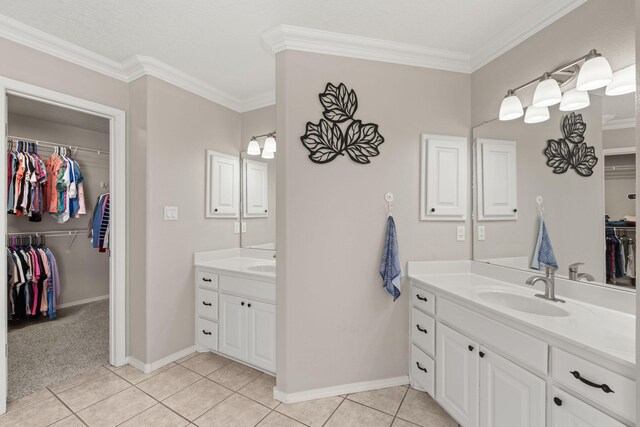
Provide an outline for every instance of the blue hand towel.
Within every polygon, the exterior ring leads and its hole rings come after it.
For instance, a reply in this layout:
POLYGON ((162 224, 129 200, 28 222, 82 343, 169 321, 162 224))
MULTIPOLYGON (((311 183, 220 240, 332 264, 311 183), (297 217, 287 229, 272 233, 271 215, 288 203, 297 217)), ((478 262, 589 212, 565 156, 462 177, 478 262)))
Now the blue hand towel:
POLYGON ((380 274, 383 279, 383 288, 392 295, 394 301, 401 295, 400 288, 400 280, 403 275, 399 254, 395 223, 392 216, 388 216, 387 230, 380 268, 380 274))
POLYGON ((543 268, 542 264, 553 268, 557 271, 558 266, 544 220, 543 216, 539 215, 539 232, 531 264, 531 267, 538 270, 542 270, 543 268))

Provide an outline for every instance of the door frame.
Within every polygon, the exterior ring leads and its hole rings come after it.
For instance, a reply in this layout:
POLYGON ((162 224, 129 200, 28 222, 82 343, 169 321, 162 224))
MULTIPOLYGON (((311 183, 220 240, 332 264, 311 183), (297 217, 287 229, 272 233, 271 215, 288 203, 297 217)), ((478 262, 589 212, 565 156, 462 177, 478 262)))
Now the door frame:
MULTIPOLYGON (((111 254, 109 260, 109 348, 109 361, 114 367, 126 364, 126 199, 126 115, 125 111, 30 84, 0 76, 0 115, 6 124, 2 126, 0 147, 1 153, 6 153, 8 132, 8 95, 13 95, 109 119, 110 181, 110 198, 113 202, 111 206, 110 240, 111 254)), ((0 345, 5 347, 5 356, 0 358, 0 415, 6 411, 8 377, 7 310, 7 292, 0 292, 0 345)), ((0 185, 0 236, 6 243, 7 233, 7 185, 0 185)), ((0 170, 7 171, 7 156, 3 154, 0 158, 0 170)), ((0 260, 5 260, 7 255, 6 245, 0 243, 0 260)), ((0 277, 7 277, 6 262, 0 262, 0 277)))

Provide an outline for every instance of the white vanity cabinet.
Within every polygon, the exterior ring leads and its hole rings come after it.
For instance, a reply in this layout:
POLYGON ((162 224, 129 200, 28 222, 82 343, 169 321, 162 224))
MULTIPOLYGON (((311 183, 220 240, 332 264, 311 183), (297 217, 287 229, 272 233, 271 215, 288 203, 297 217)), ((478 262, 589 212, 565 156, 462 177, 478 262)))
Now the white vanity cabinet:
POLYGON ((494 220, 517 220, 517 168, 516 141, 508 141, 478 138, 476 142, 477 146, 477 153, 476 164, 478 187, 477 193, 478 197, 478 217, 479 221, 494 220))
POLYGON ((236 218, 239 216, 240 182, 240 165, 238 157, 207 150, 206 179, 206 209, 205 216, 208 218, 236 218))

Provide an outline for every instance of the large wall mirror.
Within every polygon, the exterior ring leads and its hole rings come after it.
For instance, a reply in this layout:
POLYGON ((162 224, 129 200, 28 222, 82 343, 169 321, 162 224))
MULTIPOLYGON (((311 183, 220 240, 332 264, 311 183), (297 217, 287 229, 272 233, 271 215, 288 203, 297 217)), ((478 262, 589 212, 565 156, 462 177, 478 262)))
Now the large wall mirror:
MULTIPOLYGON (((634 255, 636 251, 635 171, 635 93, 607 97, 604 89, 589 92, 590 106, 576 111, 560 111, 557 105, 549 107, 549 119, 538 123, 525 123, 522 118, 506 121, 494 120, 474 128, 474 260, 539 273, 544 272, 535 268, 534 256, 540 230, 541 213, 559 266, 555 275, 575 280, 615 286, 627 290, 635 290, 636 274, 634 255), (587 160, 579 171, 573 166, 564 167, 552 161, 545 152, 551 140, 567 139, 572 129, 582 130, 586 147, 592 147, 597 163, 587 160)), ((627 65, 635 63, 634 53, 630 52, 627 65)), ((569 81, 563 92, 576 83, 569 81)), ((574 147, 575 143, 569 142, 568 147, 574 147)))

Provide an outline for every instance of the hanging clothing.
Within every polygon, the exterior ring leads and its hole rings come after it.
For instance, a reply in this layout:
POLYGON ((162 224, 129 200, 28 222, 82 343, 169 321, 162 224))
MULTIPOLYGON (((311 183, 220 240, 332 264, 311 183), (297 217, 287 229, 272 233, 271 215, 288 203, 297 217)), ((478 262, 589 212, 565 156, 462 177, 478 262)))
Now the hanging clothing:
POLYGON ((110 217, 110 193, 105 193, 98 198, 89 225, 89 237, 92 243, 92 247, 99 249, 100 252, 105 252, 109 247, 110 217))

